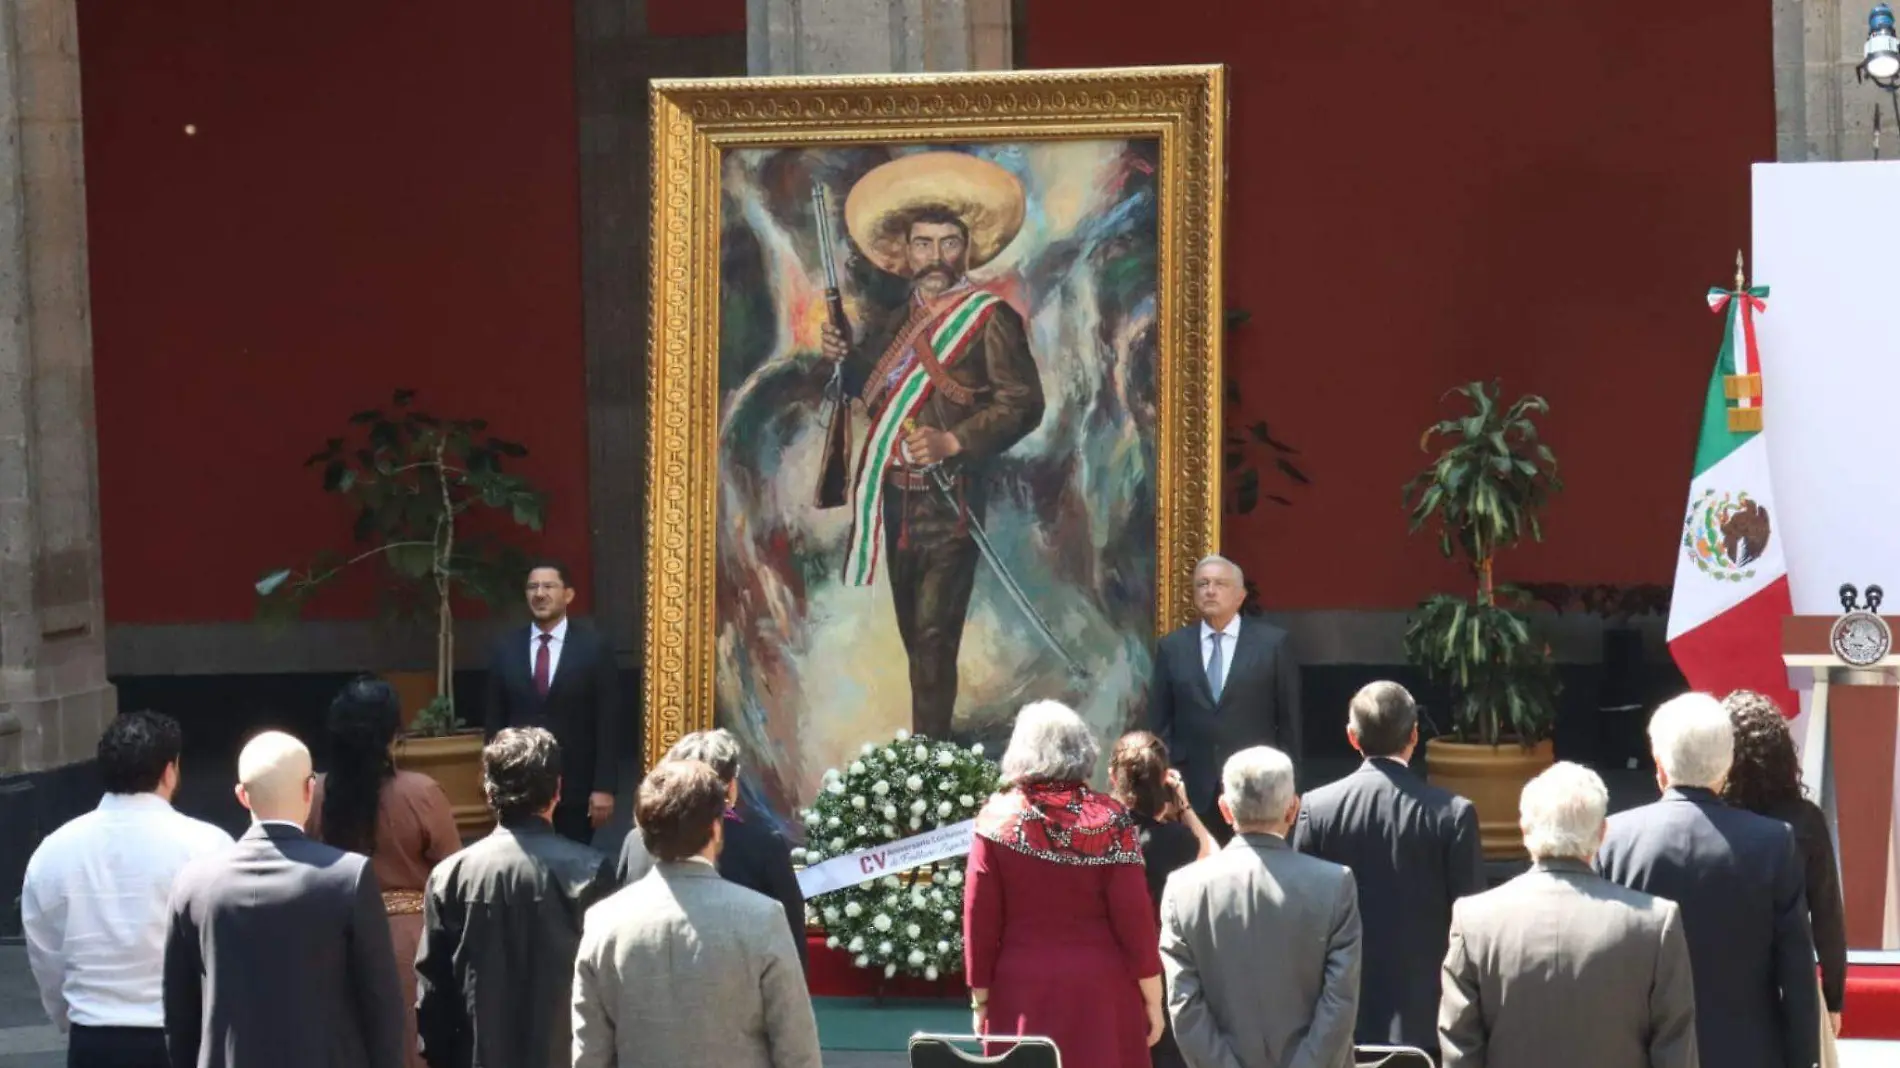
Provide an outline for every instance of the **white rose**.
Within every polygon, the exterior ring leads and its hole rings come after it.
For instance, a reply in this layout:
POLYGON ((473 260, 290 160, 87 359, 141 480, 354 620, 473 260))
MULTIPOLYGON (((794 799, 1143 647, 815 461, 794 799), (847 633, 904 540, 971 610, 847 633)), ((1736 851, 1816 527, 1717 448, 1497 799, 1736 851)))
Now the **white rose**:
POLYGON ((872 924, 879 932, 888 932, 892 926, 892 921, 889 916, 883 913, 879 913, 873 917, 872 924))
POLYGON ((826 828, 833 829, 842 825, 839 816, 833 815, 826 819, 825 824, 826 828))
POLYGON ((854 958, 854 965, 860 968, 865 968, 869 966, 869 960, 866 955, 860 954, 854 958))
POLYGON ((943 792, 948 793, 954 790, 956 786, 954 779, 947 777, 939 780, 938 787, 943 792))
POLYGON ((884 976, 887 978, 891 978, 895 976, 897 969, 895 964, 887 964, 884 969, 884 976))
POLYGON ((869 833, 869 829, 864 826, 860 826, 855 829, 855 836, 859 838, 867 837, 869 833))
POLYGON ((840 948, 840 939, 836 936, 829 936, 826 943, 828 948, 835 950, 840 948))
POLYGON ((847 917, 855 919, 862 914, 862 907, 857 901, 849 901, 844 908, 844 913, 847 917))
POLYGON ((883 814, 886 819, 893 820, 897 818, 897 810, 895 805, 886 805, 883 810, 883 814))
POLYGON ((890 748, 885 748, 881 753, 882 758, 887 762, 894 762, 897 758, 895 751, 890 748))
POLYGON ((917 830, 921 829, 921 817, 913 816, 909 821, 909 828, 912 830, 917 830))
POLYGON ((920 815, 924 813, 928 807, 926 802, 922 799, 918 799, 913 801, 910 807, 911 814, 920 815))
POLYGON ((893 909, 897 907, 900 899, 896 893, 890 893, 885 896, 884 902, 886 906, 893 909))
POLYGON ((941 954, 948 953, 951 947, 949 942, 945 940, 939 940, 937 943, 937 952, 941 954))
POLYGON ((924 964, 925 956, 921 950, 913 949, 907 956, 908 963, 913 966, 920 966, 924 964))
POLYGON ((826 785, 827 792, 833 795, 843 795, 846 791, 845 784, 840 780, 834 780, 826 785))
POLYGON ((884 834, 888 838, 895 838, 897 835, 897 829, 890 824, 885 824, 882 829, 884 834))
POLYGON ((881 797, 888 795, 891 788, 888 782, 884 780, 878 780, 872 786, 872 792, 881 797))
POLYGON ((851 798, 851 805, 853 809, 863 811, 866 807, 866 803, 863 795, 856 795, 851 798))
POLYGON ((836 923, 840 916, 840 910, 835 906, 825 906, 822 913, 824 920, 828 923, 836 923))
POLYGON ((895 734, 895 740, 900 743, 908 740, 911 736, 910 730, 903 728, 899 728, 895 734))
POLYGON ((876 747, 871 743, 866 742, 861 749, 861 755, 868 757, 872 755, 876 747))
POLYGON ((907 938, 915 939, 919 938, 921 934, 921 927, 914 923, 907 926, 906 931, 907 938))
POLYGON ((862 761, 854 761, 850 766, 850 773, 854 775, 860 775, 864 773, 866 769, 862 761))
POLYGON ((926 761, 929 757, 927 746, 919 745, 914 748, 912 755, 914 760, 921 762, 926 761))
POLYGON ((895 888, 900 885, 900 881, 894 874, 886 877, 881 881, 886 888, 895 888))
MULTIPOLYGON (((914 906, 918 908, 923 908, 926 904, 926 897, 922 890, 913 890, 911 897, 911 901, 914 906)), ((911 936, 916 938, 916 935, 911 936)))
POLYGON ((893 946, 891 942, 887 941, 881 941, 877 948, 878 956, 887 957, 893 952, 893 946))
POLYGON ((835 851, 843 851, 845 844, 844 838, 840 836, 832 839, 830 843, 830 848, 835 851))
POLYGON ((923 781, 921 777, 916 775, 910 775, 906 781, 906 788, 913 792, 920 791, 923 787, 923 781))
POLYGON ((790 859, 796 862, 802 862, 805 858, 805 849, 795 847, 790 850, 790 859))
POLYGON ((975 803, 974 797, 968 794, 964 794, 959 797, 959 803, 962 807, 967 808, 974 807, 975 803))
POLYGON ((803 816, 804 822, 808 825, 816 825, 820 823, 822 818, 820 814, 815 810, 806 810, 803 816))
POLYGON ((831 768, 826 770, 822 778, 822 782, 829 783, 840 778, 840 772, 835 768, 831 768))
POLYGON ((948 874, 947 881, 952 887, 960 885, 963 881, 963 872, 959 869, 952 869, 948 874))
POLYGON ((937 808, 937 813, 939 817, 947 817, 951 815, 953 810, 952 804, 947 800, 940 803, 937 808))
POLYGON ((954 765, 955 761, 955 755, 950 749, 945 749, 938 752, 935 759, 937 765, 944 767, 950 767, 954 765))
POLYGON ((926 979, 930 981, 936 981, 939 977, 939 969, 934 965, 930 965, 925 968, 924 974, 926 979))
POLYGON ((975 743, 970 748, 970 752, 977 756, 981 756, 985 750, 981 743, 975 743))
POLYGON ((946 922, 954 922, 956 918, 955 912, 946 908, 941 914, 943 918, 946 922))

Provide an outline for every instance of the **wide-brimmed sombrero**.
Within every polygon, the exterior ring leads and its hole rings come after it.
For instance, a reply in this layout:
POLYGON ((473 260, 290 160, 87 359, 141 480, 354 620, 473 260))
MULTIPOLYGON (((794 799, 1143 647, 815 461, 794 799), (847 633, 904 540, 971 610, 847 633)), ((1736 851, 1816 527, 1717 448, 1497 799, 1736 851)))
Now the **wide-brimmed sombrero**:
POLYGON ((874 168, 853 185, 843 209, 849 233, 860 250, 878 267, 893 274, 907 274, 905 252, 909 215, 923 208, 945 208, 962 220, 969 230, 968 268, 974 269, 996 258, 1018 234, 1024 221, 1025 195, 1021 183, 1005 168, 986 160, 959 152, 938 151, 905 156, 874 168))

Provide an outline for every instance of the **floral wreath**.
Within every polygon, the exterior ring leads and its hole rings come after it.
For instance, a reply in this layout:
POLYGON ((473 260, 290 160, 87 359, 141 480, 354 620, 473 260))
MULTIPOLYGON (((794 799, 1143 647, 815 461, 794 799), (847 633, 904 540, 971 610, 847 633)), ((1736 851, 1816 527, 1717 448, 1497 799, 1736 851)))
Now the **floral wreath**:
MULTIPOLYGON (((799 815, 804 825, 806 847, 793 850, 793 859, 812 866, 831 858, 877 847, 972 819, 999 785, 999 767, 983 756, 981 744, 965 747, 900 730, 885 744, 868 743, 845 770, 828 769, 816 800, 799 815)), ((965 858, 956 857, 873 879, 807 900, 808 921, 826 932, 828 947, 850 953, 855 966, 882 971, 886 978, 902 973, 930 980, 962 973, 964 947, 961 924, 965 858)))

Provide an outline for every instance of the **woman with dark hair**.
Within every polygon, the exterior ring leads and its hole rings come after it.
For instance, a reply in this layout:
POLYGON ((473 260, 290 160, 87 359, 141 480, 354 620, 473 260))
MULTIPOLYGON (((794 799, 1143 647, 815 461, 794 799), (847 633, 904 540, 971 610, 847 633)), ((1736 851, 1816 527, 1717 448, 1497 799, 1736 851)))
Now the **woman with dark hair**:
POLYGON ((425 1068, 416 1044, 416 976, 414 963, 423 930, 423 892, 432 868, 462 847, 448 798, 437 783, 423 774, 396 770, 392 753, 401 725, 400 699, 388 683, 374 676, 362 676, 348 683, 329 708, 330 770, 318 778, 306 832, 312 837, 345 850, 369 856, 380 886, 402 984, 406 1021, 405 1050, 410 1068, 425 1068))
MULTIPOLYGON (((1187 800, 1185 787, 1178 773, 1171 768, 1167 745, 1156 735, 1147 731, 1133 731, 1122 736, 1116 743, 1109 765, 1110 793, 1128 809, 1138 829, 1148 890, 1158 919, 1161 896, 1169 876, 1183 866, 1213 854, 1220 847, 1187 800)), ((1149 1050, 1154 1068, 1180 1068, 1185 1065, 1169 1026, 1160 1041, 1149 1050)))
POLYGON ((1755 691, 1738 690, 1722 701, 1734 727, 1734 756, 1721 796, 1731 805, 1784 821, 1791 827, 1802 856, 1813 939, 1820 965, 1822 998, 1827 1012, 1821 1033, 1822 1067, 1828 1068, 1837 1063, 1834 1040, 1840 1031, 1845 988, 1846 952, 1843 902, 1830 831, 1824 814, 1807 796, 1787 719, 1773 700, 1755 691))

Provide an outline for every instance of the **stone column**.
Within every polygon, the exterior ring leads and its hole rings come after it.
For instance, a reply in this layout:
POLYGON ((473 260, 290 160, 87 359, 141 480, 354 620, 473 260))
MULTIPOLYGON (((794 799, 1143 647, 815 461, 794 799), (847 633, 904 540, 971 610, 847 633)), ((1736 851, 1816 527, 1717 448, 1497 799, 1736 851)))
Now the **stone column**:
POLYGON ((0 776, 35 771, 92 758, 102 728, 116 712, 116 695, 105 674, 80 98, 80 73, 74 0, 0 0, 0 776))
POLYGON ((1779 162, 1868 160, 1874 158, 1874 114, 1881 110, 1879 156, 1884 159, 1900 159, 1900 126, 1887 93, 1855 79, 1867 33, 1867 16, 1875 0, 1772 0, 1777 150, 1779 162))
POLYGON ((747 0, 747 70, 754 75, 767 76, 1009 69, 1012 65, 1012 0, 747 0))

